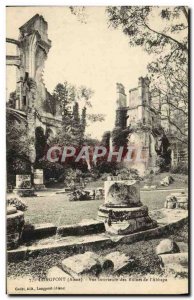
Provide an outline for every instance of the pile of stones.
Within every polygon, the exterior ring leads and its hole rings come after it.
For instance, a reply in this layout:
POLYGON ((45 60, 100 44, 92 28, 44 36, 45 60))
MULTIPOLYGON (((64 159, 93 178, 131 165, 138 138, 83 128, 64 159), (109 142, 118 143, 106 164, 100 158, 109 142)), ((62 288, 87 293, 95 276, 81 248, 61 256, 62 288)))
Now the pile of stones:
POLYGON ((179 193, 172 193, 166 197, 166 201, 165 202, 164 207, 170 209, 183 209, 187 210, 188 208, 188 193, 184 191, 185 192, 179 193))
POLYGON ((156 248, 156 254, 158 255, 161 260, 161 264, 162 266, 166 272, 170 273, 176 277, 180 274, 180 275, 184 273, 185 275, 187 274, 188 276, 188 252, 185 251, 181 252, 179 247, 177 243, 170 239, 163 239, 156 248))
POLYGON ((102 274, 106 274, 119 275, 126 271, 131 269, 134 265, 135 260, 133 258, 126 255, 118 251, 112 252, 107 255, 108 256, 103 257, 93 252, 88 251, 83 254, 79 254, 71 256, 65 259, 61 262, 60 267, 55 266, 49 269, 47 274, 47 278, 64 277, 69 277, 75 279, 82 277, 98 277, 102 274))

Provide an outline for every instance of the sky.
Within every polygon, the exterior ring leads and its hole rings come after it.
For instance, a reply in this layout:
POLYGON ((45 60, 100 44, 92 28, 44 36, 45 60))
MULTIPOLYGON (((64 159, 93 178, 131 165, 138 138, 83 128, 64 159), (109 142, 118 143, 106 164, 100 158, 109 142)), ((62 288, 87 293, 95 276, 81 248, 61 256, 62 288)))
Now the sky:
MULTIPOLYGON (((132 48, 129 46, 128 39, 120 30, 116 30, 108 26, 107 20, 107 16, 105 12, 105 7, 87 7, 87 23, 81 23, 76 16, 71 13, 68 7, 61 7, 8 7, 6 21, 7 26, 6 37, 18 39, 19 33, 18 28, 26 22, 37 13, 42 15, 48 23, 48 37, 53 42, 45 64, 44 77, 44 81, 48 90, 52 92, 57 83, 67 81, 78 86, 84 85, 94 90, 94 95, 91 100, 93 106, 89 112, 105 114, 105 121, 90 124, 87 128, 87 132, 93 138, 101 138, 104 131, 113 130, 115 119, 116 97, 116 82, 124 84, 126 94, 128 94, 128 90, 137 86, 138 77, 147 75, 146 67, 150 57, 139 47, 132 48)), ((15 67, 7 67, 7 95, 15 89, 15 67)), ((7 54, 14 54, 15 50, 14 44, 7 46, 7 54)))

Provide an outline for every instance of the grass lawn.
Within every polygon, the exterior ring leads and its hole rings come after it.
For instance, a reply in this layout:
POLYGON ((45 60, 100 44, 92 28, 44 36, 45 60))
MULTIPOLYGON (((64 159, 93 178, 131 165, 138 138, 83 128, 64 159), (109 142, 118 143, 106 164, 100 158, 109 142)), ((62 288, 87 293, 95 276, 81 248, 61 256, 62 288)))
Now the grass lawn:
MULTIPOLYGON (((83 219, 93 219, 97 217, 98 207, 105 201, 101 200, 85 201, 81 201, 73 202, 69 201, 67 194, 57 194, 54 192, 45 192, 39 192, 40 197, 26 198, 24 199, 28 206, 28 209, 25 213, 25 220, 31 223, 53 223, 58 226, 66 224, 74 224, 79 222, 83 219)), ((150 210, 162 208, 166 197, 169 193, 169 191, 141 191, 141 200, 144 204, 148 206, 150 210)))
MULTIPOLYGON (((105 201, 101 200, 85 201, 70 202, 67 194, 57 194, 53 189, 49 191, 49 190, 42 192, 38 192, 39 197, 27 198, 24 199, 28 206, 28 210, 25 212, 25 219, 31 223, 53 223, 59 226, 65 224, 74 224, 79 222, 83 219, 95 219, 97 215, 98 207, 105 201)), ((183 188, 187 187, 188 176, 184 175, 176 174, 172 174, 174 181, 169 187, 162 190, 146 191, 140 191, 141 199, 142 203, 148 206, 149 210, 159 209, 163 207, 166 196, 170 193, 169 189, 183 188)), ((145 184, 159 184, 160 180, 170 173, 164 173, 156 175, 146 180, 149 182, 141 182, 141 187, 145 184)), ((103 187, 104 182, 99 180, 92 182, 88 183, 87 187, 92 188, 103 187)))

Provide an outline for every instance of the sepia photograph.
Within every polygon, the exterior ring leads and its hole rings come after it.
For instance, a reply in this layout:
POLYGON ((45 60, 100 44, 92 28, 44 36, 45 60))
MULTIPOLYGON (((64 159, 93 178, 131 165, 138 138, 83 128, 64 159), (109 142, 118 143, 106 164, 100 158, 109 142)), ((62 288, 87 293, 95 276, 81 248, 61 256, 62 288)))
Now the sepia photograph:
POLYGON ((189 268, 189 160, 189 119, 190 113, 189 90, 189 56, 190 8, 185 6, 32 6, 6 6, 6 239, 6 293, 12 295, 188 295, 190 275, 189 268))

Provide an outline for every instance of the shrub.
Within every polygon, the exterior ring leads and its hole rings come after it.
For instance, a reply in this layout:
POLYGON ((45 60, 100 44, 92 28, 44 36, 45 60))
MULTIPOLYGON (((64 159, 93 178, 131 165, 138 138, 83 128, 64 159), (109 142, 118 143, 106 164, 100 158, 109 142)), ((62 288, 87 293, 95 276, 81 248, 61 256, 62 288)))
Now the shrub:
POLYGON ((184 163, 180 163, 182 162, 179 163, 175 166, 171 167, 171 173, 178 174, 183 174, 188 175, 188 164, 184 163))

